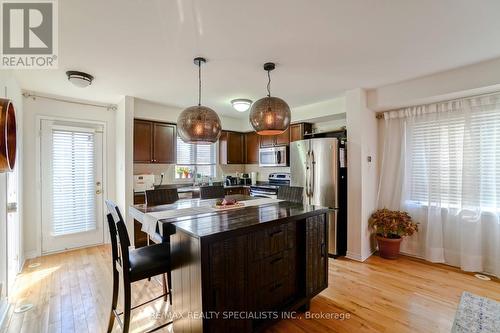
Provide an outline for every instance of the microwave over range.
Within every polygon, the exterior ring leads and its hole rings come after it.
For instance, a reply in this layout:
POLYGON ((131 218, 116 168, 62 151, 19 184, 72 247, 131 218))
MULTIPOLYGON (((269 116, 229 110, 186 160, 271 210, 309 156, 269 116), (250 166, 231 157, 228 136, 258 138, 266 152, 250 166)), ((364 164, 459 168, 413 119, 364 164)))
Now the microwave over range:
POLYGON ((259 150, 259 166, 263 167, 267 166, 272 167, 281 167, 289 165, 288 152, 288 146, 277 146, 279 147, 261 148, 259 150))

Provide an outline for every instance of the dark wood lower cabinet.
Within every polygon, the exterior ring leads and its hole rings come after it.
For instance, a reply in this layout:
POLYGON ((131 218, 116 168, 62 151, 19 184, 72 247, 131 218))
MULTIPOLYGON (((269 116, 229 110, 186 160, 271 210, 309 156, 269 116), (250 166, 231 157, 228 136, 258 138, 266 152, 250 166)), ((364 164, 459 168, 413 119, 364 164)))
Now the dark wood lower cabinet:
POLYGON ((181 255, 174 256, 173 298, 175 311, 186 315, 174 322, 174 332, 236 332, 240 333, 260 331, 276 320, 282 319, 282 311, 297 311, 308 307, 311 298, 327 287, 327 215, 323 213, 303 219, 283 222, 267 223, 248 231, 241 229, 205 238, 199 238, 180 231, 171 236, 172 251, 181 255), (187 314, 202 311, 204 318, 192 318, 187 314))

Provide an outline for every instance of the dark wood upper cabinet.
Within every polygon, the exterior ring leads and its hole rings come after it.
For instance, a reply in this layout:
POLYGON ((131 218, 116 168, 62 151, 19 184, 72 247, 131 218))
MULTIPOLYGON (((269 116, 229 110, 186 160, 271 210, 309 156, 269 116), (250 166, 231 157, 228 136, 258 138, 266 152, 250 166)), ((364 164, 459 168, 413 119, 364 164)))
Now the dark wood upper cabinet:
POLYGON ((175 163, 176 149, 176 126, 172 124, 161 123, 144 120, 135 120, 134 121, 134 163, 160 163, 171 164, 175 163))
POLYGON ((269 147, 271 147, 275 145, 275 136, 263 135, 261 136, 260 137, 260 147, 264 148, 269 147))
POLYGON ((148 121, 136 120, 134 122, 134 163, 151 163, 153 159, 152 155, 153 153, 153 147, 152 143, 153 133, 153 123, 148 121))
POLYGON ((290 141, 290 132, 289 127, 286 131, 279 135, 275 136, 275 145, 279 146, 282 145, 288 145, 290 141))
POLYGON ((263 148, 269 147, 278 146, 288 145, 290 141, 290 136, 289 138, 290 132, 288 128, 286 131, 279 135, 269 136, 260 136, 260 147, 263 148))
POLYGON ((153 132, 153 162, 156 163, 174 164, 176 161, 176 126, 171 124, 154 123, 153 132))
POLYGON ((245 135, 242 133, 227 131, 223 131, 219 139, 219 164, 245 164, 245 135))
POLYGON ((246 164, 258 164, 259 162, 259 138, 260 136, 255 132, 247 132, 249 133, 245 133, 246 155, 246 164))
POLYGON ((304 134, 313 132, 312 131, 312 125, 309 123, 295 123, 297 124, 292 124, 289 129, 290 133, 290 142, 298 141, 304 139, 304 134))

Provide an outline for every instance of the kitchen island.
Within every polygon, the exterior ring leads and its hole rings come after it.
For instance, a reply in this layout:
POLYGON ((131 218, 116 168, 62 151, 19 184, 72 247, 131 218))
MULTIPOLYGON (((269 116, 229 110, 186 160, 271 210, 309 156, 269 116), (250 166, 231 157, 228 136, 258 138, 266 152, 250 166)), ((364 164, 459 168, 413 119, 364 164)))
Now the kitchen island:
MULTIPOLYGON (((299 311, 308 309, 310 299, 327 287, 327 247, 327 208, 274 200, 270 202, 231 210, 194 213, 187 216, 167 218, 159 221, 160 231, 163 235, 170 234, 173 270, 172 275, 172 289, 175 332, 254 332, 262 329, 274 321, 284 318, 287 311, 299 311)), ((178 204, 150 207, 142 205, 131 206, 130 213, 139 222, 146 212, 199 206, 201 200, 183 200, 178 204)), ((236 196, 240 199, 251 199, 248 197, 236 196)))

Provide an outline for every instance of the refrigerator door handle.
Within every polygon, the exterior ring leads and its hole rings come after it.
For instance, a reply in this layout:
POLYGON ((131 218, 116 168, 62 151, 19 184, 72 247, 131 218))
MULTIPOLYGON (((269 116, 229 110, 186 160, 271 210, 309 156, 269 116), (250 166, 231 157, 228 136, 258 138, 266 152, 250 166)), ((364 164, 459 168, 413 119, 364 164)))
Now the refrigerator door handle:
POLYGON ((311 151, 311 163, 310 182, 310 195, 313 196, 314 194, 314 189, 315 185, 314 181, 315 177, 315 164, 316 164, 314 155, 314 151, 311 151))
POLYGON ((306 154, 306 160, 305 164, 306 168, 305 175, 305 188, 306 196, 308 197, 310 196, 309 189, 309 174, 310 170, 309 163, 310 152, 308 151, 306 154))

